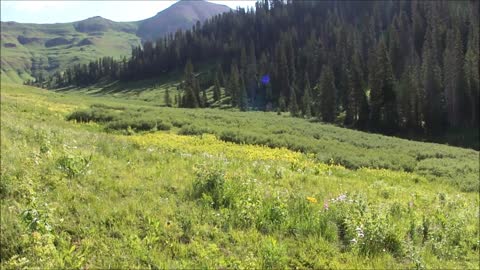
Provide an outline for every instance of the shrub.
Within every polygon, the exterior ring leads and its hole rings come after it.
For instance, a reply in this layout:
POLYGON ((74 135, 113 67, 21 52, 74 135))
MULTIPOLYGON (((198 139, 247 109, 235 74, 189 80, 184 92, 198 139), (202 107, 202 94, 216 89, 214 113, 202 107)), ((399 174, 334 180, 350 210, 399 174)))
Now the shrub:
POLYGON ((183 126, 178 132, 179 135, 201 135, 205 133, 212 133, 212 131, 210 129, 202 127, 199 127, 195 125, 185 125, 187 126, 183 126))
POLYGON ((60 170, 64 172, 67 176, 67 177, 72 178, 82 174, 85 173, 91 162, 92 156, 89 156, 88 158, 80 156, 65 155, 58 159, 57 163, 59 166, 60 170))
POLYGON ((206 196, 211 197, 212 206, 214 209, 218 209, 223 206, 227 203, 225 196, 225 184, 224 171, 220 169, 216 168, 211 169, 201 166, 197 167, 196 178, 193 183, 193 187, 192 194, 194 198, 198 199, 203 197, 204 201, 206 196))
POLYGON ((284 267, 286 250, 283 246, 279 244, 276 240, 272 238, 268 238, 264 243, 261 249, 261 254, 262 262, 261 269, 279 269, 284 267))
POLYGON ((130 128, 135 131, 166 130, 170 130, 172 126, 168 123, 165 123, 161 120, 143 119, 124 119, 111 122, 106 125, 106 130, 127 130, 130 128))
POLYGON ((100 108, 93 108, 95 109, 81 110, 75 111, 70 114, 66 117, 66 120, 70 121, 74 120, 78 122, 84 123, 89 122, 108 122, 113 121, 117 118, 115 114, 104 109, 100 108))

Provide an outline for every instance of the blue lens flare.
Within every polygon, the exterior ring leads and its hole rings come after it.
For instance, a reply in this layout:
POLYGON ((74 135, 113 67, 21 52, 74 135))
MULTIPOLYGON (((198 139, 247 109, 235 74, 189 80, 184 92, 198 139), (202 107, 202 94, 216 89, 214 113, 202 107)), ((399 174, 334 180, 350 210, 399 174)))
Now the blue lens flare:
POLYGON ((270 82, 270 78, 269 75, 264 75, 263 77, 262 75, 261 81, 264 85, 268 84, 270 82))

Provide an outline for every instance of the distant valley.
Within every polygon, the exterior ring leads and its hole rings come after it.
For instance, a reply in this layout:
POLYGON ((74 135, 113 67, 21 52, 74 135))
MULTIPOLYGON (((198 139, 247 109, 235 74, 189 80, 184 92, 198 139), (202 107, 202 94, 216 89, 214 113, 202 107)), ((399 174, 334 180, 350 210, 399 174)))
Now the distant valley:
POLYGON ((231 10, 227 6, 215 4, 204 1, 180 1, 152 17, 141 21, 131 22, 115 22, 98 16, 71 23, 43 24, 32 24, 12 22, 1 22, 1 79, 5 82, 21 83, 34 77, 47 76, 70 65, 88 62, 104 56, 110 56, 116 58, 130 55, 132 47, 140 45, 143 40, 154 40, 181 29, 187 29, 191 27, 198 21, 204 21, 213 16, 231 10))

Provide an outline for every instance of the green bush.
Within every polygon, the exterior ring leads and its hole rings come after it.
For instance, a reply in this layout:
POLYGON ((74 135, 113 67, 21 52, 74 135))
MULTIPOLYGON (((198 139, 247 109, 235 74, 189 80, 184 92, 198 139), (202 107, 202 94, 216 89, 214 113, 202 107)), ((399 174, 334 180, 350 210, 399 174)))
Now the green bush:
POLYGON ((91 109, 74 111, 65 118, 69 121, 75 120, 75 121, 83 123, 88 122, 98 122, 102 123, 109 122, 113 121, 117 119, 117 117, 113 112, 106 110, 102 108, 95 108, 91 109))
POLYGON ((204 201, 206 196, 211 197, 212 206, 215 210, 228 204, 228 198, 225 197, 225 184, 224 171, 220 169, 216 168, 208 168, 203 166, 199 166, 196 170, 196 178, 193 183, 192 188, 192 192, 193 198, 198 199, 203 197, 204 201))
POLYGON ((285 264, 285 257, 286 251, 284 247, 273 238, 269 238, 264 240, 261 249, 261 256, 262 260, 261 269, 280 269, 285 267, 284 262, 285 264))
POLYGON ((178 132, 179 135, 201 135, 207 133, 211 133, 211 130, 207 128, 196 126, 198 125, 184 125, 186 126, 182 126, 182 127, 178 132))
POLYGON ((135 131, 143 131, 170 130, 172 126, 168 123, 164 123, 162 120, 144 119, 124 119, 111 122, 106 125, 106 130, 127 130, 130 128, 135 131))
POLYGON ((66 177, 72 178, 85 173, 88 168, 90 165, 92 158, 92 156, 86 157, 70 155, 65 155, 58 159, 57 163, 61 171, 62 171, 68 176, 66 177))

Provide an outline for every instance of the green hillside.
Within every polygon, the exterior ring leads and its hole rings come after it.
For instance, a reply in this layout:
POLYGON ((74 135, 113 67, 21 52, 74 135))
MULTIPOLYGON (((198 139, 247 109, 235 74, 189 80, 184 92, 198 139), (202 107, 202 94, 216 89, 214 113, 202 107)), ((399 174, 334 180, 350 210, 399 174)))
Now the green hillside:
POLYGON ((73 23, 49 24, 23 24, 12 22, 1 22, 1 71, 2 81, 20 83, 37 75, 51 73, 58 70, 63 70, 68 66, 81 63, 87 63, 102 56, 111 56, 117 58, 130 55, 132 47, 140 45, 141 38, 136 36, 136 23, 118 23, 99 17, 95 17, 82 21, 73 23))
POLYGON ((198 21, 203 21, 217 14, 229 11, 228 7, 204 1, 180 1, 151 18, 135 22, 116 22, 97 16, 81 21, 69 23, 45 24, 36 24, 9 22, 1 22, 1 78, 3 82, 22 83, 26 80, 36 78, 41 74, 46 77, 56 71, 63 71, 68 67, 76 64, 89 62, 105 56, 117 58, 130 56, 132 47, 141 45, 142 40, 154 40, 181 29, 188 29, 198 21))
POLYGON ((379 268, 383 269, 406 268, 478 269, 479 235, 478 210, 478 152, 447 146, 409 141, 354 131, 292 118, 279 117, 271 113, 168 108, 160 107, 162 102, 101 94, 87 95, 81 92, 57 93, 25 86, 2 84, 1 101, 2 150, 0 191, 2 224, 0 262, 2 269, 35 268, 251 268, 259 269, 302 268, 379 268), (269 136, 270 142, 261 142, 262 136, 269 136), (303 146, 302 153, 291 150, 303 146))

